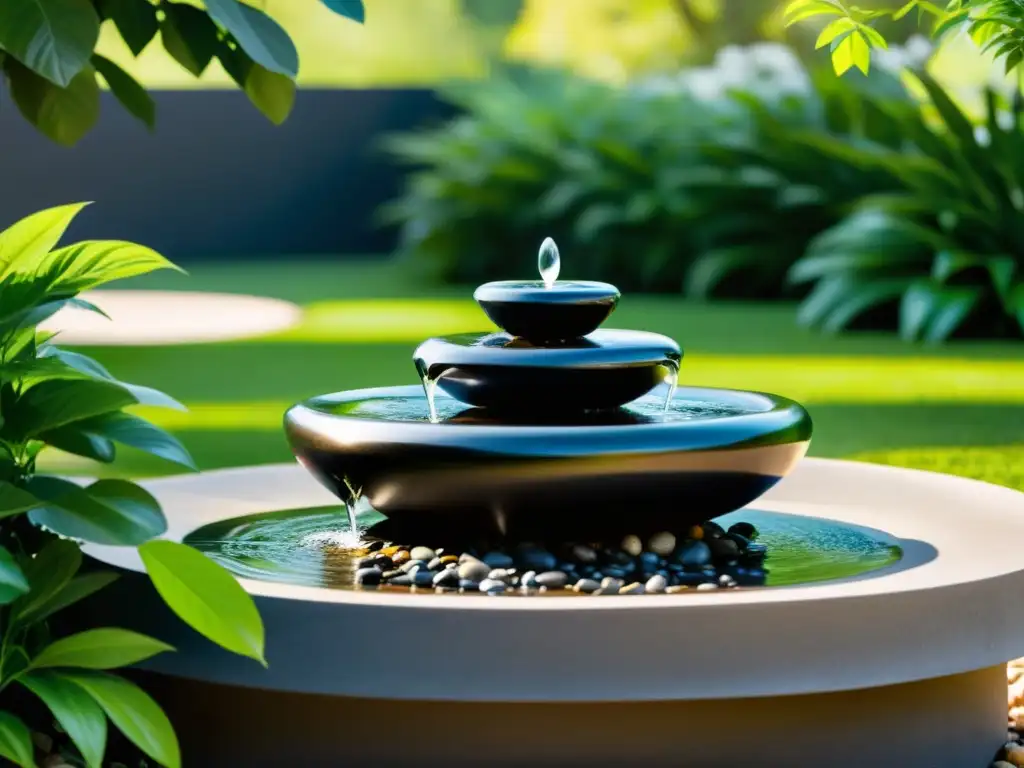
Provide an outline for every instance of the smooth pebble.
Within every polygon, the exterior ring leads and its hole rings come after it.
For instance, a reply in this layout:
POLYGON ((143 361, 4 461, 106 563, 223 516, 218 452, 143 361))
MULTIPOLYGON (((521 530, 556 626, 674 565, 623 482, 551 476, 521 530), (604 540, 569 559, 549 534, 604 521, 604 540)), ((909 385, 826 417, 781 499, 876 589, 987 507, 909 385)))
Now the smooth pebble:
POLYGON ((568 582, 568 577, 564 572, 558 571, 547 571, 536 576, 536 583, 541 586, 550 589, 560 589, 565 587, 568 582))
POLYGON ((601 588, 600 583, 592 579, 579 579, 573 587, 574 592, 586 594, 591 594, 598 591, 601 588))
POLYGON ((644 585, 638 582, 634 582, 619 589, 619 594, 628 595, 644 594, 645 590, 644 585))
POLYGON ((475 559, 471 559, 463 562, 458 568, 458 574, 461 579, 479 582, 486 578, 493 569, 485 563, 475 559))
POLYGON ((646 593, 656 594, 665 592, 668 587, 668 582, 666 578, 660 574, 656 574, 648 580, 644 586, 646 593))
POLYGON ((641 539, 635 535, 628 535, 621 542, 620 547, 623 551, 634 557, 639 555, 643 549, 643 545, 641 539))
POLYGON ((365 586, 373 586, 379 584, 382 578, 382 572, 376 567, 359 568, 355 574, 356 583, 365 586))
POLYGON ((493 579, 486 579, 479 584, 479 591, 491 594, 504 592, 508 586, 504 582, 493 579))
POLYGON ((492 569, 499 568, 510 568, 514 565, 514 561, 512 557, 502 552, 493 551, 487 553, 481 560, 492 569))
POLYGON ((428 562, 432 560, 437 556, 435 551, 429 547, 421 546, 416 546, 410 552, 410 557, 414 560, 422 560, 428 562))
POLYGON ((669 532, 661 532, 651 537, 648 543, 648 549, 652 552, 663 557, 669 555, 675 550, 676 544, 676 536, 669 532))

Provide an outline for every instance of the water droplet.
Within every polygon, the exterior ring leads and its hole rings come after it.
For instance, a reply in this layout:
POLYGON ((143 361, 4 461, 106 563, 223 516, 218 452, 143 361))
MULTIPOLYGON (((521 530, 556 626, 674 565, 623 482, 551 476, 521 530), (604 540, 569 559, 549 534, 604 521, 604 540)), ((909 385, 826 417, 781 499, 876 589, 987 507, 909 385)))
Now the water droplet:
POLYGON ((548 237, 543 242, 540 248, 538 259, 538 268, 542 279, 546 287, 550 288, 557 280, 560 272, 560 257, 558 248, 555 242, 552 238, 548 237))

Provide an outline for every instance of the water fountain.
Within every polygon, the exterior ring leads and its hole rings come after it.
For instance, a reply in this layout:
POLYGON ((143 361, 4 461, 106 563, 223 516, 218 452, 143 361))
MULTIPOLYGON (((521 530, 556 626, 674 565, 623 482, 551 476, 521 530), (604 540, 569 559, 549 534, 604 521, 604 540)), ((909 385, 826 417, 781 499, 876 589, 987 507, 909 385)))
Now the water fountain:
MULTIPOLYGON (((981 767, 1001 743, 1006 714, 1004 662, 1024 653, 1024 613, 1012 608, 1024 583, 1024 565, 1014 545, 1024 534, 1024 494, 944 475, 804 458, 812 428, 800 404, 769 394, 676 385, 682 354, 675 342, 657 334, 600 329, 620 299, 607 283, 557 282, 557 249, 545 242, 540 259, 542 282, 481 285, 475 299, 502 331, 426 340, 413 355, 422 383, 318 396, 287 411, 285 430, 301 466, 268 466, 156 480, 147 485, 169 512, 169 536, 190 542, 234 571, 257 600, 266 624, 269 670, 227 655, 178 628, 141 577, 121 579, 122 600, 106 603, 111 622, 174 638, 182 653, 161 655, 148 664, 149 683, 184 728, 185 749, 198 764, 297 765, 375 764, 596 766, 649 765, 878 766, 981 767)), ((90 546, 91 556, 137 574, 142 567, 132 551, 90 546)))

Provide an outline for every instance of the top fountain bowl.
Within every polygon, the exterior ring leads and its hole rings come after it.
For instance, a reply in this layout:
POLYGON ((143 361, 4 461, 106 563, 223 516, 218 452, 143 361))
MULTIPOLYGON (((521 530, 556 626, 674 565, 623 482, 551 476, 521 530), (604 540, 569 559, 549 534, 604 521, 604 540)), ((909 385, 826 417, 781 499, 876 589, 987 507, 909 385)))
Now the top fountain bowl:
POLYGON ((620 291, 612 284, 589 281, 559 281, 549 284, 542 281, 498 281, 484 284, 476 289, 474 298, 494 324, 508 333, 536 343, 543 343, 580 338, 599 328, 615 309, 620 298, 620 291))

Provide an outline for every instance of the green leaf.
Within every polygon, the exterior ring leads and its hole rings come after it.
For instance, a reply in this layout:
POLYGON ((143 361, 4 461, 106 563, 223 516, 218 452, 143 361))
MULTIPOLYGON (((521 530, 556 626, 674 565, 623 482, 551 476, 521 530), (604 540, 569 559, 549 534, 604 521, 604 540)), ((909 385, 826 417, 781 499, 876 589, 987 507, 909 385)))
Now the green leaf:
POLYGON ((166 603, 181 619, 210 640, 235 653, 252 658, 264 664, 264 628, 254 602, 232 575, 200 552, 183 544, 157 539, 139 547, 139 553, 158 592, 166 603))
POLYGON ((960 327, 979 303, 983 293, 981 289, 969 287, 955 289, 946 287, 937 293, 938 305, 930 318, 923 335, 925 341, 931 343, 943 341, 960 327))
POLYGON ((36 476, 28 481, 29 491, 48 504, 32 511, 29 516, 32 522, 67 537, 113 546, 135 546, 166 532, 166 521, 158 503, 153 496, 136 484, 123 480, 108 479, 98 481, 84 489, 74 483, 54 477, 36 476))
POLYGON ((4 278, 11 272, 17 270, 33 273, 47 253, 54 248, 74 218, 89 203, 76 203, 43 210, 33 214, 17 222, 0 234, 0 278, 4 278))
POLYGON ((899 315, 899 331, 900 337, 907 341, 913 341, 919 339, 933 314, 937 304, 934 286, 927 280, 920 280, 913 283, 905 292, 902 297, 899 315))
POLYGON ((99 438, 104 438, 136 448, 197 471, 195 463, 185 447, 175 437, 137 415, 121 412, 114 412, 78 422, 68 426, 84 434, 99 438))
POLYGON ((44 546, 23 568, 30 585, 30 591, 25 597, 17 601, 13 607, 12 615, 20 623, 29 623, 38 611, 64 589, 81 566, 82 555, 79 546, 74 542, 61 539, 55 539, 44 546))
POLYGON ((842 17, 833 21, 826 25, 820 34, 815 44, 815 48, 819 49, 831 44, 839 35, 849 32, 857 27, 856 21, 848 17, 842 17))
POLYGON ((821 323, 821 329, 827 333, 836 333, 843 330, 864 313, 886 303, 898 299, 907 288, 908 280, 899 278, 864 281, 853 290, 846 293, 842 300, 835 305, 821 323))
POLYGON ((30 732, 23 722, 11 713, 4 711, 0 711, 0 755, 23 768, 35 768, 32 740, 30 732))
POLYGON ((244 51, 258 64, 270 71, 293 78, 298 74, 298 54, 290 37, 272 18, 259 9, 234 0, 205 0, 209 15, 232 35, 244 51))
POLYGON ((110 463, 114 461, 116 453, 116 449, 112 441, 102 436, 83 432, 77 428, 75 424, 69 424, 41 434, 37 437, 49 446, 68 453, 104 463, 110 463))
POLYGON ((95 70, 90 66, 86 66, 64 87, 58 86, 23 67, 8 68, 11 96, 23 116, 42 133, 56 143, 66 146, 74 146, 95 124, 100 114, 100 90, 96 81, 95 70))
POLYGON ((30 666, 34 669, 61 667, 73 667, 99 670, 130 666, 163 652, 175 650, 171 646, 142 634, 119 628, 95 628, 53 641, 33 658, 30 666))
POLYGON ((119 577, 117 573, 102 571, 96 571, 74 577, 61 589, 47 600, 37 605, 30 613, 23 616, 26 621, 42 621, 52 615, 90 596, 116 581, 119 577))
POLYGON ((275 125, 280 125, 287 119, 294 105, 296 93, 296 86, 294 81, 288 77, 269 70, 254 62, 249 69, 245 80, 244 91, 251 102, 275 125))
POLYGON ((31 671, 18 679, 19 683, 39 698, 49 709, 54 717, 82 754, 88 768, 101 768, 107 740, 107 720, 104 711, 83 688, 57 673, 49 671, 31 671))
POLYGON ((115 63, 97 53, 92 58, 92 63, 97 72, 102 76, 113 94, 128 112, 140 120, 151 130, 155 129, 156 111, 155 102, 145 89, 133 78, 115 63))
POLYGON ((363 0, 322 0, 323 4, 335 13, 346 17, 360 23, 365 23, 365 10, 363 0))
POLYGON ((0 5, 0 47, 31 70, 57 86, 67 86, 85 67, 99 39, 100 19, 89 0, 4 0, 0 5))
POLYGON ((136 685, 124 679, 103 672, 82 672, 63 675, 63 678, 79 686, 93 698, 119 730, 144 753, 167 768, 180 768, 181 762, 179 745, 170 722, 157 703, 136 685))
POLYGON ((159 25, 156 6, 147 0, 99 0, 99 6, 104 16, 112 20, 134 56, 139 56, 157 34, 159 25))
POLYGON ((0 605, 6 605, 28 592, 30 587, 26 577, 22 570, 8 550, 0 545, 0 605))
POLYGON ((68 380, 62 379, 41 382, 24 393, 18 401, 18 409, 9 416, 4 431, 18 439, 31 438, 48 432, 69 423, 120 409, 139 402, 133 394, 116 382, 86 379, 80 380, 68 380))
POLYGON ((6 481, 0 481, 0 519, 26 512, 39 504, 38 500, 26 491, 6 481))
POLYGON ((837 251, 839 252, 813 253, 799 259, 789 270, 787 278, 791 283, 801 283, 813 281, 832 274, 867 271, 883 271, 893 266, 894 261, 890 253, 874 251, 837 251))
POLYGON ((183 271, 163 256, 150 248, 134 243, 122 241, 84 241, 51 252, 46 264, 59 266, 59 277, 53 288, 75 293, 92 289, 108 282, 138 276, 162 269, 183 271))
POLYGON ((795 0, 786 7, 785 14, 785 23, 787 27, 807 19, 821 15, 844 15, 844 10, 825 0, 795 0))
POLYGON ((686 291, 689 296, 704 299, 714 296, 716 288, 733 273, 756 268, 764 260, 764 249, 759 245, 756 246, 739 246, 708 251, 697 258, 686 275, 686 291))
POLYGON ((858 28, 858 30, 850 35, 851 47, 851 53, 853 64, 865 75, 869 74, 870 66, 870 46, 862 28, 858 28))
POLYGON ((165 50, 182 66, 195 77, 201 76, 218 50, 219 44, 219 32, 216 25, 207 13, 191 5, 175 2, 166 2, 161 5, 165 15, 160 25, 161 37, 165 50))

